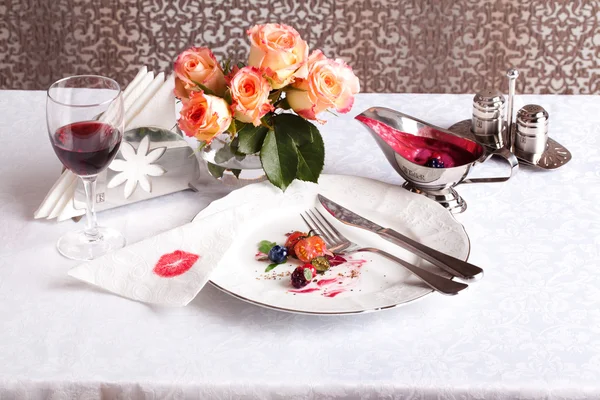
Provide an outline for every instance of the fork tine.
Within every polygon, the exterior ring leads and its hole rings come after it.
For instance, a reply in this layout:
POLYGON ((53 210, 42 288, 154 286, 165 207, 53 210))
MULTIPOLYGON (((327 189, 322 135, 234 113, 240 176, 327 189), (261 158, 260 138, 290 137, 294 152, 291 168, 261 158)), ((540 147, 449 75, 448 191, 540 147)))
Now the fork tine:
POLYGON ((317 232, 324 236, 324 240, 330 244, 328 245, 334 245, 336 244, 331 241, 331 238, 327 236, 322 234, 321 231, 318 226, 308 213, 305 213, 308 218, 312 221, 312 224, 308 221, 302 213, 300 215, 303 220, 308 228, 313 231, 317 232))
POLYGON ((302 213, 300 213, 300 215, 302 219, 306 225, 309 229, 310 230, 315 230, 311 224, 306 220, 302 213))
POLYGON ((330 229, 339 237, 343 239, 347 239, 327 220, 319 210, 315 208, 314 210, 319 214, 321 218, 330 229))
POLYGON ((318 225, 321 231, 327 231, 327 234, 331 237, 337 242, 339 242, 343 240, 344 239, 338 236, 340 235, 336 235, 327 228, 313 212, 314 211, 310 210, 306 214, 310 213, 314 219, 313 221, 318 225))
POLYGON ((327 243, 328 241, 330 245, 336 245, 338 241, 333 237, 328 234, 321 226, 310 214, 309 212, 305 212, 306 215, 317 228, 318 229, 312 229, 320 233, 320 235, 324 238, 327 243))

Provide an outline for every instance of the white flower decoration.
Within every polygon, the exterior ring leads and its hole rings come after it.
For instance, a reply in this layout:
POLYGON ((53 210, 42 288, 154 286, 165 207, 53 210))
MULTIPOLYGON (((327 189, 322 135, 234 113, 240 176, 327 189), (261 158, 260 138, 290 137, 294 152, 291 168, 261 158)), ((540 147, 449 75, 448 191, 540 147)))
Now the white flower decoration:
POLYGON ((167 172, 164 168, 159 165, 153 164, 166 152, 166 147, 161 147, 148 152, 150 145, 149 135, 145 135, 138 147, 137 152, 131 144, 126 142, 122 142, 120 149, 121 154, 125 160, 116 159, 109 165, 109 169, 120 172, 111 179, 107 186, 109 188, 113 188, 125 183, 124 192, 125 198, 129 198, 133 193, 137 187, 138 183, 144 191, 151 193, 152 189, 152 183, 149 176, 160 176, 167 172))

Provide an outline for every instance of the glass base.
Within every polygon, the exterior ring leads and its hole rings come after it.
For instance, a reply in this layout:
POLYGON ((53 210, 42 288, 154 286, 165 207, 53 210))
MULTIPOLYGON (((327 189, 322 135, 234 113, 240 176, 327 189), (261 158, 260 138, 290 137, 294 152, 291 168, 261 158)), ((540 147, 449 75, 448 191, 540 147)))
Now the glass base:
POLYGON ((97 227, 99 234, 96 238, 92 238, 86 235, 84 230, 70 232, 62 236, 57 243, 57 249, 65 257, 76 260, 92 260, 99 257, 104 254, 121 248, 125 246, 125 237, 119 232, 111 228, 97 227))

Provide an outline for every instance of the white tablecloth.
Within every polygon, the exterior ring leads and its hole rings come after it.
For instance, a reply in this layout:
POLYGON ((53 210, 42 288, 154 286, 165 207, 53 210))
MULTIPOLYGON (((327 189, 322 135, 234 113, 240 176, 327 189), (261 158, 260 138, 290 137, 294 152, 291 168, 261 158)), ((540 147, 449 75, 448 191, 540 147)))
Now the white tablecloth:
MULTIPOLYGON (((521 101, 541 104, 550 112, 550 135, 571 150, 574 159, 560 170, 545 172, 524 168, 508 183, 464 185, 458 189, 468 203, 468 210, 457 217, 465 226, 472 242, 471 261, 486 268, 485 278, 457 297, 447 298, 436 294, 408 306, 379 313, 339 317, 315 317, 275 312, 242 302, 207 286, 188 307, 175 309, 154 307, 123 299, 68 278, 66 271, 77 263, 61 257, 54 247, 60 234, 78 227, 74 222, 34 221, 31 215, 62 169, 51 148, 45 127, 45 92, 0 91, 0 398, 231 398, 400 398, 425 399, 600 398, 600 96, 522 96, 521 101)), ((327 148, 326 173, 356 174, 394 183, 401 182, 366 131, 352 117, 369 106, 384 105, 445 127, 470 116, 472 95, 402 95, 359 95, 351 114, 330 119, 322 129, 327 148)), ((189 221, 198 211, 229 190, 217 183, 198 193, 187 191, 99 214, 100 223, 120 229, 131 243, 189 221)))

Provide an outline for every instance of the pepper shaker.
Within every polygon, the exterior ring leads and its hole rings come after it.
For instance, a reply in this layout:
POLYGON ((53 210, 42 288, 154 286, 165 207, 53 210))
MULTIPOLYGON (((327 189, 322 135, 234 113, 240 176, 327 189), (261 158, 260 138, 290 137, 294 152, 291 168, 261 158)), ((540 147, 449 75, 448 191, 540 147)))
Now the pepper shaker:
POLYGON ((489 90, 484 90, 474 96, 473 100, 472 123, 471 128, 478 142, 494 149, 501 149, 504 145, 503 133, 504 123, 505 98, 499 91, 489 90))
POLYGON ((514 141, 514 152, 517 157, 524 159, 536 165, 546 150, 548 139, 548 127, 549 115, 543 107, 534 104, 530 104, 523 107, 518 111, 515 136, 514 141))

